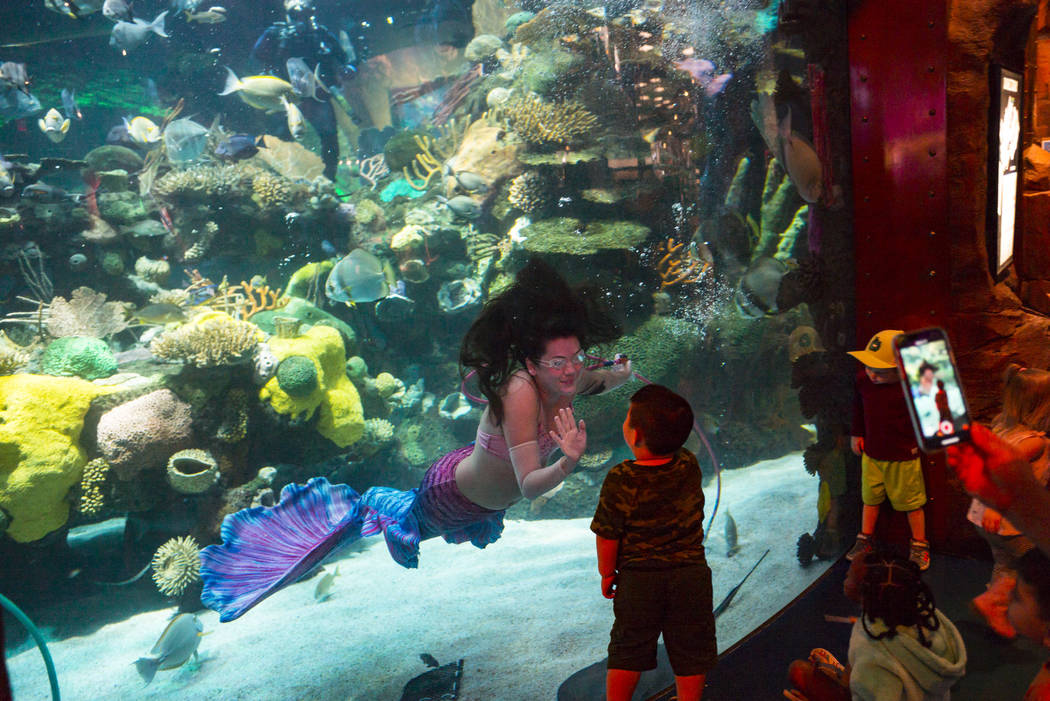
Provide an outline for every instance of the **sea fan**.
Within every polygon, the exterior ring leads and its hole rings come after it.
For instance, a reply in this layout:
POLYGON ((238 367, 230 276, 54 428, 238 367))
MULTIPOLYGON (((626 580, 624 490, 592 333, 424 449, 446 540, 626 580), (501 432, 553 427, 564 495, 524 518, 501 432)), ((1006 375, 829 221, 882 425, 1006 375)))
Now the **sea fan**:
POLYGON ((155 553, 151 565, 154 571, 153 578, 161 593, 170 596, 179 596, 188 585, 200 579, 199 546, 191 535, 183 538, 173 538, 164 543, 155 553))

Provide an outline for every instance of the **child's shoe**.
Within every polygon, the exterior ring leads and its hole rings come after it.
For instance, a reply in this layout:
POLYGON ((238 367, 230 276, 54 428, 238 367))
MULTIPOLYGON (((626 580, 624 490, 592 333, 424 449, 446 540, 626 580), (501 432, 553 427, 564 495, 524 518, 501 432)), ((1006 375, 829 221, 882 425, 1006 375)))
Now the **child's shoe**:
POLYGON ((853 546, 846 555, 846 560, 853 561, 856 557, 861 557, 873 551, 874 549, 871 536, 863 533, 858 533, 856 540, 853 546))
POLYGON ((910 542, 909 559, 917 565, 921 571, 927 570, 930 566, 930 561, 929 546, 928 542, 911 539, 910 542))
POLYGON ((1006 613, 1012 591, 1017 581, 1011 577, 1000 577, 992 582, 984 593, 971 600, 970 605, 971 609, 986 622, 990 629, 998 635, 1006 639, 1012 639, 1016 637, 1016 632, 1007 617, 1006 613))

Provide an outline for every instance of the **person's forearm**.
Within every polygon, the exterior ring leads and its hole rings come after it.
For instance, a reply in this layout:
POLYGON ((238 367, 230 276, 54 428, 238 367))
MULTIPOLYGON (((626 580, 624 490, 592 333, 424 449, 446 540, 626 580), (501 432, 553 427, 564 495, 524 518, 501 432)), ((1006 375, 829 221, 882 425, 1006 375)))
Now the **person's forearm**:
POLYGON ((630 373, 615 372, 613 367, 589 369, 586 376, 582 381, 577 393, 582 396, 592 396, 616 389, 626 383, 631 377, 630 373))
POLYGON ((619 540, 613 540, 604 538, 600 536, 596 536, 596 543, 599 575, 606 577, 615 574, 617 567, 619 540))
POLYGON ((520 486, 523 496, 530 500, 548 492, 559 484, 572 472, 577 462, 567 456, 564 456, 550 465, 533 470, 522 479, 520 486))

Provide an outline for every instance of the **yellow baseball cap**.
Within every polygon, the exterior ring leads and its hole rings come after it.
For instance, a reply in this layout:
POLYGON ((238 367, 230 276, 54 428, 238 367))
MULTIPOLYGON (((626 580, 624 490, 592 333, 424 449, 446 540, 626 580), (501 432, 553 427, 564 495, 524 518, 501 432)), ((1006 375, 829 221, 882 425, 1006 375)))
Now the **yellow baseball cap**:
POLYGON ((900 330, 884 330, 875 334, 870 340, 864 350, 848 352, 854 357, 868 367, 875 369, 886 369, 896 367, 892 346, 893 338, 904 333, 900 330))

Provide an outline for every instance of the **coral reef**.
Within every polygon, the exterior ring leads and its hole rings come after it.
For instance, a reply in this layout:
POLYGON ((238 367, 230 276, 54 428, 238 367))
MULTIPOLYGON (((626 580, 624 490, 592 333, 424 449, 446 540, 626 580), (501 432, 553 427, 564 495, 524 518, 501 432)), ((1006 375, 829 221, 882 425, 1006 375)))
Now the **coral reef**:
POLYGON ((293 190, 289 182, 271 173, 263 171, 253 177, 251 182, 252 192, 252 200, 264 211, 285 209, 293 202, 293 190))
POLYGON ((260 391, 259 396, 262 401, 267 402, 276 413, 297 420, 309 420, 318 412, 317 431, 340 447, 345 447, 359 440, 364 430, 364 421, 360 398, 356 389, 347 377, 345 372, 346 358, 343 343, 339 332, 331 327, 316 325, 299 337, 287 339, 271 338, 268 343, 275 356, 282 361, 292 356, 302 356, 313 363, 318 381, 313 391, 307 396, 293 397, 281 387, 277 376, 270 378, 260 391))
POLYGON ((97 447, 118 478, 125 481, 133 479, 138 473, 162 468, 173 453, 191 446, 193 437, 191 407, 168 389, 159 389, 108 410, 100 418, 97 428, 97 447))
POLYGON ((279 387, 290 396, 297 399, 307 397, 318 388, 318 376, 316 367, 311 359, 301 355, 292 355, 283 359, 278 366, 276 376, 279 387))
POLYGON ((240 163, 229 165, 198 165, 183 169, 170 171, 156 180, 153 185, 152 194, 159 199, 176 204, 204 203, 211 204, 217 198, 223 198, 236 194, 244 189, 246 181, 262 171, 258 167, 240 163))
POLYGON ((172 538, 159 547, 152 560, 153 579, 161 593, 167 596, 179 596, 191 584, 200 580, 199 546, 192 536, 187 536, 182 538, 172 538))
POLYGON ((105 505, 103 490, 108 475, 109 465, 105 459, 100 457, 92 460, 84 466, 80 486, 80 497, 78 503, 78 510, 85 516, 94 516, 101 513, 105 505))
POLYGON ((13 374, 19 371, 29 363, 30 357, 28 353, 20 346, 11 341, 2 330, 0 333, 0 376, 5 375, 13 374))
POLYGON ((285 178, 292 181, 312 181, 316 178, 323 176, 324 164, 322 158, 297 142, 287 142, 268 134, 263 136, 264 147, 259 150, 258 156, 264 161, 275 171, 285 178))
POLYGON ((528 171, 518 176, 511 181, 508 191, 508 199, 509 203, 526 214, 532 216, 542 212, 549 207, 551 200, 551 191, 550 186, 546 178, 536 171, 528 171))
POLYGON ((100 339, 92 337, 74 336, 65 336, 53 340, 45 349, 40 361, 42 374, 61 376, 76 376, 86 380, 93 380, 111 376, 117 372, 118 364, 108 345, 100 339))
POLYGON ((597 117, 576 101, 572 100, 560 103, 547 102, 533 95, 524 95, 510 98, 502 107, 511 128, 525 140, 534 144, 566 144, 575 143, 591 133, 598 124, 597 117))
POLYGON ((201 260, 207 253, 214 239, 219 232, 219 227, 214 221, 206 221, 200 229, 192 229, 189 236, 195 240, 183 253, 183 260, 187 262, 193 262, 201 260))
POLYGON ((260 340, 260 330, 253 324, 235 319, 222 312, 206 312, 174 330, 166 331, 151 342, 150 351, 159 358, 187 363, 203 368, 230 365, 246 362, 250 359, 260 340))
POLYGON ((0 478, 0 509, 11 518, 5 535, 20 543, 32 542, 63 526, 68 520, 70 505, 67 496, 70 489, 80 481, 87 458, 79 442, 86 415, 93 399, 107 391, 81 379, 28 374, 0 376, 0 478))
POLYGON ((149 282, 162 286, 166 284, 170 275, 170 265, 167 260, 159 259, 152 259, 145 256, 141 256, 135 262, 134 266, 135 274, 149 282))
POLYGON ((55 337, 78 336, 104 338, 120 332, 127 328, 126 311, 124 304, 117 302, 106 302, 106 295, 86 287, 79 287, 73 291, 68 301, 61 297, 56 297, 51 300, 47 323, 48 334, 55 337))
POLYGON ((580 221, 574 218, 560 217, 536 222, 526 227, 522 232, 525 250, 535 253, 553 253, 577 256, 592 255, 605 250, 629 250, 641 244, 649 236, 649 228, 636 222, 624 221, 592 221, 584 227, 580 221))
POLYGON ((166 477, 169 485, 177 492, 181 494, 200 494, 205 492, 218 482, 220 475, 218 463, 210 452, 199 449, 184 449, 173 454, 167 462, 166 477))
POLYGON ((394 442, 394 425, 386 419, 380 418, 365 419, 362 437, 355 446, 356 452, 365 457, 371 456, 384 449, 394 442))

